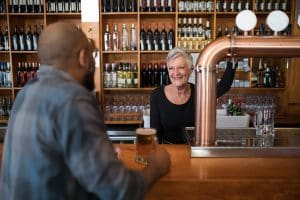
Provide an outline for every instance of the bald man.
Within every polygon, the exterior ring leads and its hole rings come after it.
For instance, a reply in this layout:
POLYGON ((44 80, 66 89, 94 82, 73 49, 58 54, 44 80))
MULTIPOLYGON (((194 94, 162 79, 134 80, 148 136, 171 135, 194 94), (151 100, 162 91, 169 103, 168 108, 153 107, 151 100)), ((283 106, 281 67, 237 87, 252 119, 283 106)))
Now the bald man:
POLYGON ((161 148, 151 154, 148 166, 141 171, 127 170, 115 154, 112 144, 107 136, 101 113, 98 108, 97 101, 91 92, 94 88, 93 80, 95 68, 93 54, 94 48, 83 32, 74 25, 62 23, 55 23, 46 27, 39 40, 38 55, 41 65, 38 78, 30 80, 22 89, 15 100, 5 138, 3 158, 1 170, 0 187, 0 199, 7 200, 49 200, 68 199, 72 200, 97 199, 143 199, 145 193, 150 185, 169 170, 170 162, 169 154, 161 148))

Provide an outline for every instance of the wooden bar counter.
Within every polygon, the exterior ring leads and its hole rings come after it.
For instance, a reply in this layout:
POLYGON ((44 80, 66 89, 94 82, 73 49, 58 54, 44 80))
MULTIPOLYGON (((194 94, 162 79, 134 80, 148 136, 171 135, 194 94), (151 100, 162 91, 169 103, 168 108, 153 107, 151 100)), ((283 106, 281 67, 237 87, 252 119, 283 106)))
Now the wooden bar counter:
MULTIPOLYGON (((169 173, 156 182, 147 194, 146 199, 155 200, 159 199, 163 200, 167 199, 182 200, 198 199, 213 200, 239 199, 248 200, 259 199, 274 200, 296 200, 300 199, 300 157, 290 158, 197 158, 190 158, 190 147, 185 145, 163 145, 171 155, 171 168, 169 173)), ((130 168, 137 169, 142 169, 144 166, 134 163, 135 151, 135 145, 131 144, 119 144, 114 146, 119 149, 119 158, 124 161, 125 165, 130 168)), ((1 160, 3 144, 0 142, 0 158, 1 160)))
MULTIPOLYGON (((290 158, 197 158, 190 158, 190 147, 185 145, 163 145, 171 155, 171 167, 170 172, 156 183, 146 195, 146 199, 160 200, 171 199, 177 200, 184 199, 186 200, 193 199, 217 200, 222 199, 236 199, 251 200, 255 199, 278 200, 295 200, 300 199, 300 157, 290 158)), ((142 167, 134 162, 135 150, 135 145, 126 144, 114 145, 119 148, 119 156, 129 168, 142 169, 142 167)))

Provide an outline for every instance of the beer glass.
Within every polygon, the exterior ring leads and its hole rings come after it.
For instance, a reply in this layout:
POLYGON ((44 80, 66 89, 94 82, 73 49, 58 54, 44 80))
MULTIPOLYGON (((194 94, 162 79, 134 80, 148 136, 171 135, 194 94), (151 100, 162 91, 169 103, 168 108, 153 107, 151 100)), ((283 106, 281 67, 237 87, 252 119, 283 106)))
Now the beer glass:
POLYGON ((156 135, 156 129, 150 128, 140 128, 136 129, 136 156, 135 161, 140 164, 147 165, 148 160, 148 156, 150 152, 155 150, 157 142, 156 135))
POLYGON ((264 147, 269 147, 273 146, 274 142, 274 134, 275 136, 274 129, 274 118, 275 110, 273 106, 271 105, 265 105, 261 106, 258 106, 256 113, 255 111, 254 122, 254 126, 256 129, 256 136, 258 140, 258 142, 257 146, 264 147))

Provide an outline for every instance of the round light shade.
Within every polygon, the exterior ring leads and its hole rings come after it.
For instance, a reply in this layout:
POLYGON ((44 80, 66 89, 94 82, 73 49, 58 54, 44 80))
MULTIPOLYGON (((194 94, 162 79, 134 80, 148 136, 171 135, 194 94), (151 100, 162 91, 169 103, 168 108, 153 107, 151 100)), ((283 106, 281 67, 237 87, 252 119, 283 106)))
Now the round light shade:
POLYGON ((236 17, 236 24, 239 29, 245 31, 249 31, 253 29, 256 25, 257 21, 257 18, 253 11, 248 10, 244 10, 240 12, 239 12, 237 16, 236 17))
POLYGON ((283 30, 287 27, 289 23, 289 19, 286 13, 282 11, 276 10, 274 11, 272 11, 267 17, 266 22, 270 29, 271 29, 275 32, 278 32, 283 30))

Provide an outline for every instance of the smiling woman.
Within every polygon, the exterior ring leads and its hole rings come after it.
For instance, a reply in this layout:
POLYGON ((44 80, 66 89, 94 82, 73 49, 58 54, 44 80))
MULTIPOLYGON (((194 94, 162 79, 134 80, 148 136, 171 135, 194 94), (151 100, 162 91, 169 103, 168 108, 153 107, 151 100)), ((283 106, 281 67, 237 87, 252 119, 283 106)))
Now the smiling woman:
MULTIPOLYGON (((187 48, 177 47, 170 51, 167 57, 167 62, 169 78, 171 82, 171 84, 155 89, 151 95, 150 102, 150 127, 157 129, 157 134, 159 143, 167 143, 182 144, 187 143, 183 131, 184 127, 194 126, 195 105, 194 100, 195 95, 194 92, 194 84, 188 82, 190 76, 192 72, 192 57, 187 48)), ((217 85, 217 97, 221 96, 229 90, 234 77, 235 70, 230 62, 220 82, 217 85)))

